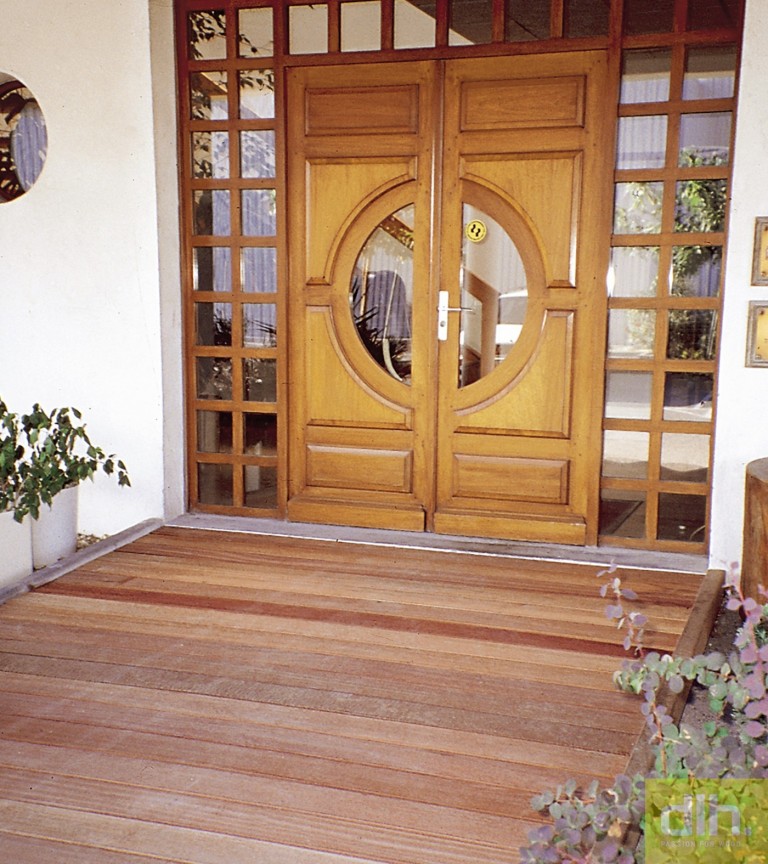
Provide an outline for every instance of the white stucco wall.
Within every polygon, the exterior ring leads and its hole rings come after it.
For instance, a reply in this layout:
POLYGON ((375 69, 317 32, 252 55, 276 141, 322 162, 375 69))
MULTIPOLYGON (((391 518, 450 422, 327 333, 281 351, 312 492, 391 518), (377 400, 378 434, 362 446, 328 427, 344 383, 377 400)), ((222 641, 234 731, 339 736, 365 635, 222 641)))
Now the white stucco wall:
POLYGON ((768 4, 763 0, 747 0, 734 161, 725 284, 713 484, 712 524, 710 562, 715 567, 741 560, 745 467, 751 460, 768 456, 768 368, 745 368, 748 304, 750 300, 768 301, 768 287, 751 286, 752 256, 755 217, 768 215, 768 101, 765 97, 765 82, 768 78, 768 53, 764 50, 768 35, 768 4))
POLYGON ((0 394, 14 410, 25 411, 37 400, 45 406, 77 405, 84 413, 93 442, 126 460, 134 488, 120 491, 115 482, 103 477, 80 488, 80 530, 97 534, 112 533, 148 518, 179 513, 183 503, 179 291, 172 22, 171 0, 67 0, 4 0, 0 44, 0 69, 21 80, 32 90, 44 112, 48 131, 48 157, 42 175, 29 193, 0 207, 0 394), (153 21, 153 38, 150 42, 150 7, 153 21))

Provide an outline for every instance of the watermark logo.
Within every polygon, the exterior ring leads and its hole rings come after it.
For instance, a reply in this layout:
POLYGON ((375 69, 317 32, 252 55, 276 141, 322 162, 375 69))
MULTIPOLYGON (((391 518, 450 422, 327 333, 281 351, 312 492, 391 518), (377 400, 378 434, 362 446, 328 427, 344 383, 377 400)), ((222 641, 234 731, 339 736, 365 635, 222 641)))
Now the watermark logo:
POLYGON ((646 780, 645 848, 646 864, 674 864, 678 862, 717 864, 721 862, 741 862, 751 864, 768 861, 768 780, 721 780, 678 779, 674 780, 646 780))

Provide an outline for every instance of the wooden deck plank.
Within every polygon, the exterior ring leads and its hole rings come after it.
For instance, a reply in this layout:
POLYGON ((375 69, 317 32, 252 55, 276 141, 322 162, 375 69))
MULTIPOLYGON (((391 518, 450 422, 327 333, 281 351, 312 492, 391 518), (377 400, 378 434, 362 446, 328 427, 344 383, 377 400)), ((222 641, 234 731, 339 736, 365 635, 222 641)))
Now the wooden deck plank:
MULTIPOLYGON (((622 770, 642 725, 636 700, 612 690, 611 675, 621 659, 620 635, 604 616, 596 567, 409 549, 164 528, 0 609, 0 849, 11 849, 13 864, 36 864, 41 860, 136 864, 152 861, 198 864, 508 864, 538 818, 529 808, 530 795, 572 776, 605 780, 622 770)), ((656 625, 651 644, 672 651, 696 601, 700 575, 622 571, 622 582, 635 588, 656 625)))

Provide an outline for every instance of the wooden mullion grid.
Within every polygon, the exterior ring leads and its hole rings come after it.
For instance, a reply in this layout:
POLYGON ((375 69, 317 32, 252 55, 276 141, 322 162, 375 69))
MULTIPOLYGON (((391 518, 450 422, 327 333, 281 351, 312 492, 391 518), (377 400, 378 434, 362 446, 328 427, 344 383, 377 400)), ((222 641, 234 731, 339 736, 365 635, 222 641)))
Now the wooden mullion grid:
POLYGON ((381 0, 381 47, 383 51, 394 50, 394 0, 381 0))

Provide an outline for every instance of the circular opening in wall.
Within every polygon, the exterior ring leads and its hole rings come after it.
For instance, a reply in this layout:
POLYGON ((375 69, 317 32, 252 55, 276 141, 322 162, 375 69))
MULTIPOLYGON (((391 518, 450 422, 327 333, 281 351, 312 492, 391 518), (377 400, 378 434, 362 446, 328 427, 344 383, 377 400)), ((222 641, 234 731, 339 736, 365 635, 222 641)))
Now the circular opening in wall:
POLYGON ((0 203, 8 202, 19 197, 31 188, 41 174, 47 151, 47 134, 43 113, 34 96, 23 83, 0 71, 0 203))

